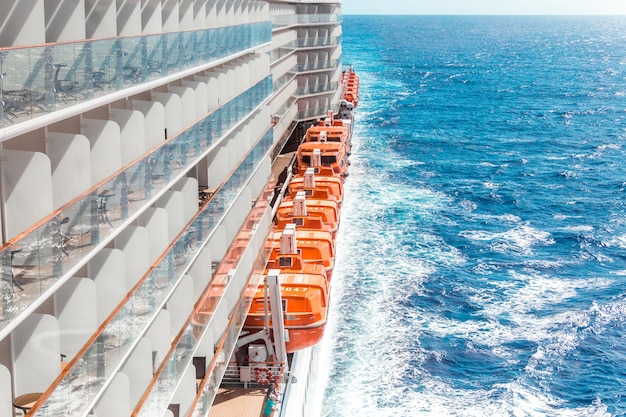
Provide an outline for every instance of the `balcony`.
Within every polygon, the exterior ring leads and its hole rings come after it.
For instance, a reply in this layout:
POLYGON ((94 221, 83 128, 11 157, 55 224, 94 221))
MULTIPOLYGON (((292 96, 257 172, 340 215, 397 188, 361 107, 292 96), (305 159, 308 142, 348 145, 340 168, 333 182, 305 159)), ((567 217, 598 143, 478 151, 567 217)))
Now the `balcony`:
POLYGON ((223 58, 233 54, 271 41, 271 22, 262 22, 236 26, 192 31, 54 44, 32 47, 0 49, 0 128, 11 126, 98 97, 161 78, 169 75, 223 58))
POLYGON ((280 15, 271 17, 271 22, 273 27, 296 26, 319 25, 332 25, 341 24, 342 20, 342 14, 297 14, 295 15, 280 15))
POLYGON ((0 333, 10 332, 10 326, 20 315, 34 304, 51 288, 77 268, 87 262, 102 242, 114 236, 128 220, 138 215, 150 201, 154 200, 171 185, 173 179, 184 174, 190 167, 190 162, 202 157, 220 143, 224 134, 269 97, 272 91, 272 78, 267 77, 181 133, 164 142, 161 146, 126 168, 113 177, 104 181, 16 238, 0 250, 0 273, 2 279, 0 289, 0 333))

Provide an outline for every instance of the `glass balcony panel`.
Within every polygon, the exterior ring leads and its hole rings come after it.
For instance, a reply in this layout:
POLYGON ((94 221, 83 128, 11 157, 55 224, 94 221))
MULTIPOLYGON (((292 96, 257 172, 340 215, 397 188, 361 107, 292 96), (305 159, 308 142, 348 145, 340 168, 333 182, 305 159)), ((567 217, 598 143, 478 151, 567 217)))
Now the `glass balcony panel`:
POLYGON ((167 37, 163 35, 152 35, 145 38, 145 51, 147 71, 149 80, 155 80, 167 74, 167 54, 166 41, 167 37))
POLYGON ((194 31, 59 44, 40 47, 10 49, 0 52, 0 68, 3 75, 0 94, 3 103, 0 112, 0 128, 17 123, 114 91, 129 87, 220 58, 271 40, 271 22, 262 22, 238 26, 194 31), (248 31, 259 36, 247 36, 248 31))
POLYGON ((145 67, 143 66, 146 47, 146 37, 126 37, 120 39, 122 67, 122 76, 124 87, 130 87, 145 82, 147 78, 147 72, 145 67))
POLYGON ((121 53, 119 50, 120 46, 118 40, 102 40, 90 42, 91 48, 93 75, 93 92, 94 96, 101 96, 123 87, 123 83, 122 79, 117 77, 118 71, 118 60, 119 62, 119 71, 121 74, 121 62, 118 57, 121 53))

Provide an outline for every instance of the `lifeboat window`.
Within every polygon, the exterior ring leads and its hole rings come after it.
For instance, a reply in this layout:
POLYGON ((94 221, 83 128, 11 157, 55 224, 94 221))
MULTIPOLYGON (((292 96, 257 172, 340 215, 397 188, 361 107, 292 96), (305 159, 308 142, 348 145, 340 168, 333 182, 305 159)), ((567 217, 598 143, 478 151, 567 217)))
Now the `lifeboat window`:
POLYGON ((279 260, 279 267, 291 267, 292 265, 292 258, 290 257, 280 257, 279 260))
POLYGON ((312 196, 313 194, 313 190, 309 189, 310 190, 305 190, 306 197, 307 196, 312 196))
POLYGON ((297 217, 293 219, 295 224, 298 226, 302 226, 304 223, 304 218, 298 217, 297 217))
POLYGON ((286 299, 282 299, 282 308, 283 312, 286 312, 287 310, 287 301, 286 299))
POLYGON ((333 156, 322 156, 321 161, 323 166, 324 165, 329 165, 333 164, 337 162, 337 158, 334 154, 333 156))
POLYGON ((310 165, 310 156, 308 155, 303 155, 302 157, 302 161, 303 163, 308 165, 309 163, 310 165))

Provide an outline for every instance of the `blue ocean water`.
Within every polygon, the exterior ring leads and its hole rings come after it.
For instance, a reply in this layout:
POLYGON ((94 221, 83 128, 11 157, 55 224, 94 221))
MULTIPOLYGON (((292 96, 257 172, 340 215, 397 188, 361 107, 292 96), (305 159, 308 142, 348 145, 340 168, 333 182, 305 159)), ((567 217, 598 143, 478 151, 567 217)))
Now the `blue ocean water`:
POLYGON ((626 416, 626 166, 626 20, 622 17, 402 17, 344 16, 344 64, 351 63, 361 79, 361 100, 358 107, 350 176, 347 181, 327 336, 327 380, 322 415, 327 417, 486 416, 626 416))

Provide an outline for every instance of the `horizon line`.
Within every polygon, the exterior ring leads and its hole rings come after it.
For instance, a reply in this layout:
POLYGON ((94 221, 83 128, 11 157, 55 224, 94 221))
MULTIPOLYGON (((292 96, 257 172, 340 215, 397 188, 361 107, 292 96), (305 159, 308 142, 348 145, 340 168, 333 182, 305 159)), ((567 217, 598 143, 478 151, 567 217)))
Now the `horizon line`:
POLYGON ((521 16, 554 17, 622 17, 626 16, 626 13, 622 14, 599 14, 577 13, 519 13, 515 14, 499 13, 419 13, 401 13, 403 14, 395 13, 343 13, 344 16, 424 16, 508 16, 512 17, 521 16))

